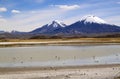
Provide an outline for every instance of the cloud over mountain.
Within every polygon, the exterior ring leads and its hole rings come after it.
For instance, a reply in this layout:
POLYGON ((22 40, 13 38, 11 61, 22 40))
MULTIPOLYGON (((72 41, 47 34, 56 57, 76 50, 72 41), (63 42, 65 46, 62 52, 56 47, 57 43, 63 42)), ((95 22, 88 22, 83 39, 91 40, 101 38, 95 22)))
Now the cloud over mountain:
POLYGON ((12 10, 11 12, 15 14, 17 14, 22 13, 18 10, 12 10))
POLYGON ((78 5, 54 5, 57 7, 61 9, 68 10, 72 10, 80 8, 80 6, 78 5))
POLYGON ((8 9, 4 7, 0 7, 0 12, 6 12, 7 10, 8 9))

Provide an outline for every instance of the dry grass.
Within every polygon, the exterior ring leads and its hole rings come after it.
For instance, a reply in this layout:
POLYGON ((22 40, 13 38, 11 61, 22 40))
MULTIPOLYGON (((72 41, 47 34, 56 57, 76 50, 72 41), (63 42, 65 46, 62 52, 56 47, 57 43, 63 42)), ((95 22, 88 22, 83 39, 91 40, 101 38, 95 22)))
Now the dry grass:
POLYGON ((28 46, 33 45, 52 45, 50 44, 55 45, 94 45, 103 44, 101 45, 106 44, 120 44, 120 38, 73 38, 69 39, 71 38, 67 39, 69 38, 66 38, 62 39, 14 39, 0 40, 1 43, 3 42, 7 42, 5 43, 9 42, 13 42, 14 44, 0 44, 0 47, 4 47, 17 46, 25 46, 28 45, 26 46, 30 45, 28 46))
POLYGON ((65 38, 63 39, 12 39, 0 40, 0 42, 43 42, 56 41, 56 42, 59 41, 57 42, 62 41, 71 41, 75 42, 73 41, 86 42, 111 42, 120 43, 120 38, 65 38))

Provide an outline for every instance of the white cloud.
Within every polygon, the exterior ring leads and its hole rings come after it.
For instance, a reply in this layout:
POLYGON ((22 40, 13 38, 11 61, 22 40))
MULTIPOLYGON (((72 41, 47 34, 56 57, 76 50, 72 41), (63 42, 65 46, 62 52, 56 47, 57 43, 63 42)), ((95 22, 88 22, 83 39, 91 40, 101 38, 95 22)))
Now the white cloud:
POLYGON ((17 14, 22 13, 18 10, 12 10, 11 12, 15 14, 17 14))
POLYGON ((7 10, 8 9, 4 7, 0 7, 0 12, 6 12, 7 10))
POLYGON ((61 9, 68 10, 72 10, 80 8, 80 6, 78 5, 55 5, 55 6, 60 8, 61 9))

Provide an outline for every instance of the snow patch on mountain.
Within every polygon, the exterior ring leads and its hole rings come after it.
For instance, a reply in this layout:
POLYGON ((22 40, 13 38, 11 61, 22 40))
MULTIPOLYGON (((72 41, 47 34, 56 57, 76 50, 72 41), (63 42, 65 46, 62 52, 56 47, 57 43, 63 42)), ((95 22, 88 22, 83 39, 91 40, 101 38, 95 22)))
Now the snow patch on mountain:
POLYGON ((57 26, 65 27, 66 25, 64 23, 57 20, 53 20, 55 21, 52 21, 52 23, 49 23, 48 26, 59 27, 57 26))
POLYGON ((86 15, 88 16, 84 16, 80 21, 82 21, 86 24, 87 23, 97 23, 102 24, 106 24, 107 22, 98 17, 97 17, 93 15, 86 15))

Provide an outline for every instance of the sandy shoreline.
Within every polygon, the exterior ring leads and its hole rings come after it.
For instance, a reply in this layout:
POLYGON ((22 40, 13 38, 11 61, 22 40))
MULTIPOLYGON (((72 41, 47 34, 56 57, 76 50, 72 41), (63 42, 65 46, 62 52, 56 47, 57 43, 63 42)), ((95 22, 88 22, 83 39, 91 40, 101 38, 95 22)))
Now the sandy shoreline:
POLYGON ((78 68, 82 69, 91 68, 100 68, 113 67, 120 67, 120 64, 99 64, 95 65, 85 65, 71 66, 49 66, 51 67, 47 66, 43 67, 44 66, 40 67, 0 67, 0 73, 3 72, 8 72, 11 71, 9 72, 20 71, 25 71, 30 70, 28 71, 33 70, 48 70, 61 69, 74 69, 78 68))
POLYGON ((47 45, 58 46, 84 46, 88 45, 86 46, 97 45, 120 45, 120 43, 108 42, 74 42, 70 41, 72 42, 68 41, 63 41, 59 42, 0 42, 0 47, 17 47, 30 46, 36 46, 41 45, 45 45, 49 46, 47 45))
POLYGON ((0 79, 113 79, 118 76, 120 75, 119 73, 120 71, 120 64, 108 64, 106 65, 92 65, 78 66, 74 66, 58 67, 38 67, 22 68, 0 68, 0 79))

